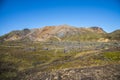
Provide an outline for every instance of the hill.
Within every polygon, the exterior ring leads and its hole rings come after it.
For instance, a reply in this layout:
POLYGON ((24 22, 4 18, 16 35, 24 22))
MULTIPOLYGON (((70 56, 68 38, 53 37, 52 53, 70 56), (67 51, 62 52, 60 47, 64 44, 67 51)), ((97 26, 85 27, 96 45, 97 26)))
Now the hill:
POLYGON ((107 34, 107 38, 111 40, 115 40, 120 41, 120 30, 116 30, 112 32, 107 34))
POLYGON ((97 27, 83 28, 78 28, 66 25, 61 25, 59 26, 47 26, 43 28, 32 29, 28 29, 20 30, 13 31, 1 37, 1 40, 6 41, 24 40, 37 41, 46 41, 50 40, 55 41, 53 40, 62 41, 79 41, 94 40, 98 40, 98 39, 103 37, 103 36, 106 32, 101 28, 97 27))
POLYGON ((0 80, 53 80, 120 80, 120 49, 119 34, 119 30, 115 31, 111 33, 106 33, 102 28, 96 27, 82 28, 78 28, 66 25, 62 25, 60 26, 47 26, 43 28, 31 29, 26 29, 13 31, 0 37, 0 80), (105 41, 108 39, 110 41, 105 41))

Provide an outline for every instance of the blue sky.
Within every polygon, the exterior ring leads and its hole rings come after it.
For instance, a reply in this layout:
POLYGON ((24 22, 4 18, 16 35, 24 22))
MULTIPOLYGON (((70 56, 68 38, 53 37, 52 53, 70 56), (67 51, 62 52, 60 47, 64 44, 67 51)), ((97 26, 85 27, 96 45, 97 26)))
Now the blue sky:
POLYGON ((38 28, 46 26, 58 25, 67 24, 73 26, 80 27, 84 27, 97 26, 102 27, 105 31, 110 32, 111 32, 117 29, 120 29, 120 0, 0 0, 0 35, 6 34, 7 33, 13 30, 20 30, 26 28, 38 28))

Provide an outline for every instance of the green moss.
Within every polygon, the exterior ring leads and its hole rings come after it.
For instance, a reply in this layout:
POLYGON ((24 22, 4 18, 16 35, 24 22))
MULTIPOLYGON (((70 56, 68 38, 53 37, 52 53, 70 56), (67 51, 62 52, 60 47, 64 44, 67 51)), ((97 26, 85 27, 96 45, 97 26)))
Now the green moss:
POLYGON ((0 76, 0 79, 5 79, 3 80, 7 79, 10 80, 8 79, 13 78, 17 76, 18 75, 14 72, 4 72, 6 73, 2 73, 0 76))
POLYGON ((120 52, 106 52, 102 55, 104 55, 104 57, 110 60, 116 61, 120 61, 120 52))

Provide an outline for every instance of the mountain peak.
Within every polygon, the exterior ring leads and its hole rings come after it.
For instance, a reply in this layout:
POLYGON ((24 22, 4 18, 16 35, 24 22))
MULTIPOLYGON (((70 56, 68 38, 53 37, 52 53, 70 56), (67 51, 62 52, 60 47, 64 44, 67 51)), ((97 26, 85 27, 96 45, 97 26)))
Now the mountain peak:
POLYGON ((102 28, 97 26, 94 26, 89 28, 98 33, 106 33, 102 28))

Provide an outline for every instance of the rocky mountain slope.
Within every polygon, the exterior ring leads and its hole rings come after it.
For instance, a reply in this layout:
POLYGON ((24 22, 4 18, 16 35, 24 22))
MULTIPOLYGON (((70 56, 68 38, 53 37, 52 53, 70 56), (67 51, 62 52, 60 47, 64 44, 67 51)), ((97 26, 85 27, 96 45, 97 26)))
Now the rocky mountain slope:
POLYGON ((0 37, 0 80, 53 80, 120 80, 120 49, 120 43, 119 39, 120 35, 119 36, 120 32, 119 30, 117 30, 111 33, 107 33, 102 29, 98 27, 82 28, 78 28, 65 25, 60 25, 62 26, 47 26, 43 28, 35 29, 28 29, 13 31, 7 34, 0 37), (103 41, 107 41, 107 39, 111 41, 105 42, 101 42, 103 41))
POLYGON ((72 27, 67 25, 62 25, 58 26, 47 26, 43 28, 32 29, 28 29, 13 31, 1 37, 2 40, 5 41, 21 40, 25 40, 38 41, 42 41, 53 40, 62 41, 67 40, 68 42, 68 40, 72 41, 70 40, 74 41, 89 40, 97 40, 103 36, 106 32, 101 28, 97 27, 83 28, 72 27))

